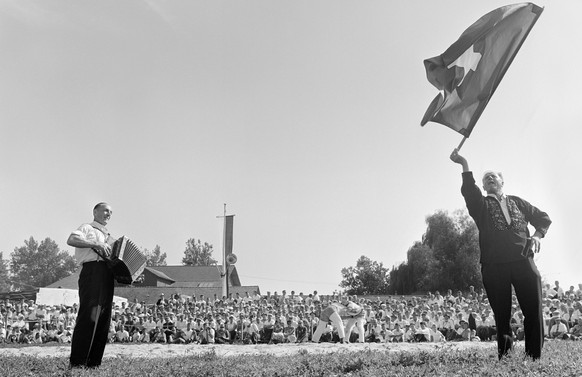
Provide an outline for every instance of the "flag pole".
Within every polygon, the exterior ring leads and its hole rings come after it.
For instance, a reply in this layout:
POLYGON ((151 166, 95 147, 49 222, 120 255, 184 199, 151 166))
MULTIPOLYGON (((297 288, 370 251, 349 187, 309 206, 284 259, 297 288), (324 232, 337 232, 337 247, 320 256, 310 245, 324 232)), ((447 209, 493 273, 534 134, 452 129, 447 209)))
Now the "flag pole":
POLYGON ((465 136, 460 143, 456 149, 457 151, 458 152, 461 148, 467 139, 467 137, 465 136))

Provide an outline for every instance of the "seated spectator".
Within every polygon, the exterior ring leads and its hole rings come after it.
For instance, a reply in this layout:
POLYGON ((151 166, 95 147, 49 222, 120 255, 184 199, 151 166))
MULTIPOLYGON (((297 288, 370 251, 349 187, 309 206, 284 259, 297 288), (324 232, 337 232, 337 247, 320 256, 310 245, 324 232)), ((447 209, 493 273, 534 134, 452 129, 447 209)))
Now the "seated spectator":
MULTIPOLYGON (((228 320, 226 323, 226 329, 229 333, 229 335, 230 343, 233 344, 235 340, 236 340, 238 336, 239 328, 238 324, 235 320, 233 314, 229 315, 228 320)), ((241 314, 241 323, 244 318, 241 314)), ((248 291, 247 294, 248 296, 248 291)))
POLYGON ((568 332, 568 338, 572 340, 578 340, 582 339, 582 318, 577 318, 576 323, 572 326, 568 332))
POLYGON ((455 328, 455 324, 451 317, 450 313, 446 312, 440 328, 439 329, 445 336, 449 341, 451 337, 454 337, 455 328))
POLYGON ((126 328, 122 325, 118 325, 116 331, 115 338, 115 342, 122 343, 127 343, 130 341, 130 337, 129 333, 126 328))
POLYGON ((299 343, 303 343, 308 342, 308 334, 309 330, 307 320, 300 320, 296 329, 296 336, 297 338, 296 342, 299 343))
POLYGON ((283 326, 282 326, 281 322, 277 319, 275 322, 271 336, 270 344, 276 344, 284 342, 283 326))
POLYGON ((155 325, 157 326, 151 331, 150 338, 152 342, 157 343, 166 343, 166 337, 163 330, 162 329, 159 325, 155 325))
POLYGON ((415 328, 413 324, 406 323, 405 325, 403 339, 404 342, 414 342, 414 340, 415 328))
POLYGON ((200 333, 199 335, 200 339, 200 344, 214 344, 215 342, 215 331, 210 325, 208 322, 206 322, 203 329, 200 333))
POLYGON ((449 337, 448 335, 447 340, 452 341, 467 341, 471 340, 471 330, 467 321, 463 319, 460 320, 460 321, 457 329, 453 331, 449 332, 449 337))
POLYGON ((415 330, 414 339, 417 342, 430 342, 431 338, 430 329, 426 326, 426 322, 425 321, 421 321, 420 323, 420 327, 419 328, 415 330))
POLYGON ((226 328, 225 324, 221 323, 218 328, 216 332, 215 339, 215 343, 218 344, 225 344, 230 343, 230 335, 226 328))
POLYGON ((11 343, 16 344, 19 342, 20 335, 20 331, 18 327, 17 326, 11 327, 13 326, 9 325, 7 327, 7 334, 8 332, 7 339, 7 343, 11 343))
POLYGON ((479 318, 478 316, 476 334, 482 340, 492 340, 492 336, 496 335, 495 323, 493 319, 485 312, 483 312, 479 318))
POLYGON ((437 329, 437 325, 433 323, 431 329, 431 342, 435 342, 437 343, 442 342, 446 342, 446 339, 443 333, 437 329))
POLYGON ((560 319, 560 312, 556 310, 552 314, 552 318, 550 319, 554 319, 551 326, 550 327, 549 334, 548 334, 550 339, 563 339, 564 337, 568 332, 567 326, 560 319))
POLYGON ((258 323, 256 323, 260 320, 251 316, 250 318, 250 322, 246 325, 243 331, 243 343, 246 344, 256 344, 259 340, 259 332, 258 323))
MULTIPOLYGON (((290 319, 287 320, 287 325, 283 328, 284 340, 285 343, 295 343, 297 339, 296 334, 296 328, 292 325, 293 321, 290 319)), ((292 296, 294 293, 294 291, 292 291, 292 296)))
POLYGON ((191 323, 189 322, 188 322, 185 330, 181 330, 181 336, 180 334, 181 339, 183 339, 185 344, 192 343, 196 343, 197 341, 197 333, 192 327, 191 323))
POLYGON ((367 328, 365 334, 365 342, 376 343, 384 341, 380 334, 381 330, 381 326, 378 326, 377 320, 373 317, 372 318, 371 316, 370 321, 367 325, 367 328))
POLYGON ((5 343, 6 341, 6 329, 2 320, 0 320, 0 343, 5 343))
POLYGON ((59 329, 58 340, 59 343, 70 343, 72 339, 72 337, 73 331, 71 326, 69 325, 64 328, 61 324, 61 328, 59 329))
POLYGON ((173 321, 172 322, 171 317, 166 317, 162 327, 163 332, 165 337, 165 341, 168 343, 173 343, 174 339, 176 335, 176 328, 173 321))
POLYGON ((394 325, 394 328, 386 341, 389 342, 403 342, 404 331, 400 328, 400 325, 397 321, 394 325))

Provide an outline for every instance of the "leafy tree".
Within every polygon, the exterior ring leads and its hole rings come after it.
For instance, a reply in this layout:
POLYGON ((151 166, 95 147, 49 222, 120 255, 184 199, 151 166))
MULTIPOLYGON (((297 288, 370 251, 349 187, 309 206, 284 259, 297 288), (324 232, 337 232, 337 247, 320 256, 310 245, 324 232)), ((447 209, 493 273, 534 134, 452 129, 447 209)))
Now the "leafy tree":
POLYGON ((28 289, 32 287, 44 287, 60 279, 70 275, 77 269, 77 265, 73 257, 67 251, 61 251, 55 241, 48 237, 39 244, 32 236, 29 239, 24 241, 25 245, 20 247, 16 247, 11 255, 11 260, 10 265, 15 289, 28 289))
POLYGON ((408 293, 413 291, 413 285, 410 272, 409 265, 403 261, 397 268, 395 267, 390 271, 389 286, 388 294, 399 294, 408 293))
POLYGON ((146 258, 146 266, 150 267, 155 266, 165 266, 167 265, 166 258, 167 257, 166 252, 162 253, 159 245, 156 245, 152 251, 150 251, 147 249, 144 250, 144 254, 146 258))
POLYGON ((213 249, 212 245, 205 242, 202 244, 201 240, 196 240, 192 238, 186 242, 186 247, 182 261, 183 265, 204 266, 214 265, 218 262, 212 258, 213 249))
POLYGON ((341 272, 343 279, 339 284, 342 288, 346 288, 346 294, 366 295, 387 294, 388 290, 389 273, 388 269, 383 266, 383 264, 372 260, 365 256, 361 256, 357 261, 355 266, 342 268, 341 272))
POLYGON ((410 286, 416 290, 427 291, 432 290, 434 285, 434 273, 437 262, 430 247, 419 242, 416 242, 408 251, 407 255, 409 279, 410 286))
POLYGON ((477 288, 482 287, 479 260, 478 231, 473 221, 469 216, 466 210, 458 210, 450 214, 445 211, 438 211, 426 217, 427 229, 422 238, 422 242, 417 242, 408 250, 407 261, 390 272, 390 293, 408 294, 420 291, 455 289, 465 290, 470 284, 477 288))
POLYGON ((2 252, 0 252, 0 292, 6 292, 10 290, 9 275, 8 269, 7 266, 7 261, 4 261, 2 252))
POLYGON ((466 289, 468 285, 473 285, 477 288, 482 286, 479 261, 478 231, 473 221, 469 216, 466 210, 457 210, 451 215, 445 211, 439 211, 427 218, 427 230, 423 238, 423 244, 427 245, 433 252, 436 264, 433 289, 466 289))

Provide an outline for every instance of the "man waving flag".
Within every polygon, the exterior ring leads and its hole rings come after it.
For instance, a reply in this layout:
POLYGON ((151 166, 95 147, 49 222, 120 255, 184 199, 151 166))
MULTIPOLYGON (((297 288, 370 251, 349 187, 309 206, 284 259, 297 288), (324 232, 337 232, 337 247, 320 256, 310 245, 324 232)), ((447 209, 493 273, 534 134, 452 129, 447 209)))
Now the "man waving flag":
POLYGON ((472 25, 442 54, 424 61, 429 82, 440 91, 428 108, 421 122, 422 127, 429 121, 440 123, 468 137, 512 61, 543 9, 531 3, 522 3, 498 8, 485 15, 472 25))

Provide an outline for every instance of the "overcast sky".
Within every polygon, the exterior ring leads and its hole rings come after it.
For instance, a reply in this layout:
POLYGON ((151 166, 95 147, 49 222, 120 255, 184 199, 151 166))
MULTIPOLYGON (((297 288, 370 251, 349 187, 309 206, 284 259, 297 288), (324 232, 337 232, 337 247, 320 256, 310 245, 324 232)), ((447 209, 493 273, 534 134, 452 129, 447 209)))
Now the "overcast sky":
MULTIPOLYGON (((82 223, 92 221, 92 208, 98 201, 109 201, 114 211, 109 227, 114 235, 125 235, 145 249, 160 245, 170 265, 180 264, 189 237, 214 244, 215 258, 221 261, 223 204, 234 216, 234 252, 238 257, 237 267, 242 285, 259 285, 262 291, 333 292, 341 280, 341 268, 353 266, 362 254, 391 268, 406 260, 406 252, 426 231, 425 217, 440 209, 451 211, 465 207, 460 193, 461 169, 448 158, 463 136, 435 122, 420 128, 420 120, 437 91, 427 81, 422 60, 441 54, 469 26, 488 11, 508 3, 501 1, 330 1, 204 1, 136 0, 112 1, 0 0, 0 247, 5 259, 31 235, 38 241, 50 236, 66 251, 68 234, 82 223)), ((546 7, 461 151, 478 177, 488 168, 504 171, 506 193, 519 195, 549 214, 553 222, 536 261, 545 280, 567 287, 581 283, 582 256, 578 239, 582 201, 577 190, 581 185, 580 111, 582 78, 579 17, 582 1, 564 0, 537 4, 546 7)))

